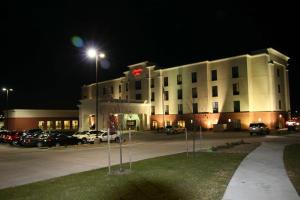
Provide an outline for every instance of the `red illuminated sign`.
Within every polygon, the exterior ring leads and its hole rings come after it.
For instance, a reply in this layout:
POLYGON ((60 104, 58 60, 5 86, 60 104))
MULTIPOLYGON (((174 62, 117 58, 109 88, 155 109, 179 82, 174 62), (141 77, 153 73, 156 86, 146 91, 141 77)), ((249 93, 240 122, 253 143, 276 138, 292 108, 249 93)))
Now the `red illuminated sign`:
POLYGON ((133 69, 131 73, 135 76, 137 76, 141 75, 141 74, 143 70, 144 69, 139 68, 137 69, 133 69))

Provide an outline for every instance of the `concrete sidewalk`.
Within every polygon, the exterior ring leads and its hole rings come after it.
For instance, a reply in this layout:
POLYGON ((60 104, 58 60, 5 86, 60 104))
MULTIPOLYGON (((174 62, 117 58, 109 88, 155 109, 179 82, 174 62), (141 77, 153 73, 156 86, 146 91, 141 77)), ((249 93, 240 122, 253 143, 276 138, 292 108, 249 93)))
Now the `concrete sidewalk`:
POLYGON ((288 177, 284 166, 283 157, 283 152, 285 144, 281 143, 262 143, 262 145, 255 150, 246 157, 242 162, 236 171, 231 180, 227 188, 223 197, 223 200, 291 200, 300 200, 300 198, 297 193, 288 177))

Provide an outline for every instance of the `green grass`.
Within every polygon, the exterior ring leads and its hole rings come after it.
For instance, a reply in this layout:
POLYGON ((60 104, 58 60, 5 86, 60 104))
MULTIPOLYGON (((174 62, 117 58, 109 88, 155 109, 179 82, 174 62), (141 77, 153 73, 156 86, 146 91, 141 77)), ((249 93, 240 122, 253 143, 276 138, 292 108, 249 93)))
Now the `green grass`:
POLYGON ((229 181, 239 164, 246 154, 222 153, 196 153, 193 159, 192 155, 187 159, 185 154, 180 154, 150 159, 133 163, 133 168, 130 173, 121 175, 107 175, 107 168, 85 172, 26 185, 0 190, 0 200, 12 199, 29 200, 33 199, 44 200, 93 199, 101 200, 108 199, 115 200, 120 199, 124 200, 135 199, 139 200, 148 199, 158 200, 175 199, 193 199, 202 200, 200 199, 214 200, 221 199, 229 181))
POLYGON ((286 147, 284 153, 284 158, 285 166, 287 170, 289 177, 298 193, 300 196, 300 144, 295 144, 287 146, 286 147))

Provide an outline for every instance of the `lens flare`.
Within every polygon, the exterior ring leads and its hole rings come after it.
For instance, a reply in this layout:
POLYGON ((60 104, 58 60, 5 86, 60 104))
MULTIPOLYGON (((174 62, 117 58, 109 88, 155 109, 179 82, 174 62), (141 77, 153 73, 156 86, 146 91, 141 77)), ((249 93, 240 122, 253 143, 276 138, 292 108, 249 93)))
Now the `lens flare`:
POLYGON ((72 44, 76 47, 79 48, 83 47, 84 45, 84 43, 82 39, 78 36, 73 36, 71 39, 72 44))

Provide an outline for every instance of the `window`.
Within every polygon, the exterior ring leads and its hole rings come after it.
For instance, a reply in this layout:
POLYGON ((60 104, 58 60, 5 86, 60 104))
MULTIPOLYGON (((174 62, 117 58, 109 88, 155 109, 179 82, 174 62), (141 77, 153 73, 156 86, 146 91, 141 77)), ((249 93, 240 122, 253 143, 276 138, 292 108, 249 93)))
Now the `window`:
POLYGON ((155 101, 155 93, 153 91, 151 94, 151 101, 155 101))
POLYGON ((126 100, 128 100, 128 95, 126 95, 126 100))
POLYGON ((165 114, 168 115, 169 113, 169 105, 165 105, 165 114))
POLYGON ((111 93, 112 95, 114 91, 114 87, 112 86, 111 86, 111 93))
POLYGON ((197 114, 198 112, 198 103, 193 103, 193 114, 197 114))
POLYGON ((185 128, 185 121, 183 120, 178 120, 177 125, 180 127, 185 128))
POLYGON ((178 114, 182 115, 183 113, 183 108, 182 104, 178 104, 178 114))
POLYGON ((277 77, 280 77, 280 71, 278 67, 277 70, 277 77))
POLYGON ((121 93, 122 92, 121 85, 119 85, 119 93, 121 93))
POLYGON ((137 80, 139 81, 135 81, 135 89, 137 90, 141 90, 141 80, 137 80))
POLYGON ((214 102, 212 103, 213 105, 213 113, 218 113, 218 102, 214 102))
POLYGON ((178 99, 182 99, 182 89, 178 89, 177 91, 177 95, 178 99))
POLYGON ((141 100, 142 98, 141 94, 136 94, 136 100, 141 100))
POLYGON ((280 93, 280 85, 278 83, 278 93, 280 93))
POLYGON ((128 91, 128 83, 126 83, 125 87, 126 85, 126 91, 128 91))
POLYGON ((235 101, 233 102, 234 106, 234 112, 240 112, 240 101, 235 101))
POLYGON ((70 129, 70 121, 65 120, 64 123, 64 129, 70 129))
POLYGON ((41 129, 44 129, 45 122, 43 121, 39 121, 38 123, 38 127, 41 129))
POLYGON ((168 77, 164 77, 164 86, 168 86, 168 77))
POLYGON ((217 97, 218 95, 218 87, 216 86, 212 86, 212 97, 217 97))
POLYGON ((238 83, 234 83, 233 86, 233 95, 239 95, 239 84, 238 83))
POLYGON ((211 79, 212 81, 216 81, 217 79, 217 70, 211 70, 211 79))
POLYGON ((58 130, 62 129, 62 122, 60 121, 55 121, 55 128, 58 130))
POLYGON ((107 88, 103 87, 103 95, 107 94, 106 93, 106 89, 107 88))
POLYGON ((155 106, 151 106, 151 115, 155 115, 155 106))
POLYGON ((47 129, 53 129, 54 128, 53 125, 54 125, 53 121, 47 121, 47 129))
POLYGON ((279 109, 282 109, 281 100, 279 100, 279 109))
POLYGON ((78 120, 72 120, 72 129, 78 129, 78 120))
POLYGON ((239 76, 239 67, 237 66, 233 66, 232 69, 232 78, 238 78, 239 76))
POLYGON ((154 79, 152 77, 151 82, 151 88, 154 88, 154 79))
POLYGON ((197 81, 197 72, 193 72, 191 73, 192 79, 192 83, 198 82, 197 81))
POLYGON ((164 91, 164 100, 167 100, 165 101, 169 100, 169 95, 168 91, 164 91))
POLYGON ((197 88, 192 88, 192 98, 197 98, 197 88))
POLYGON ((180 85, 182 84, 182 76, 183 75, 179 74, 177 76, 177 84, 180 85))

